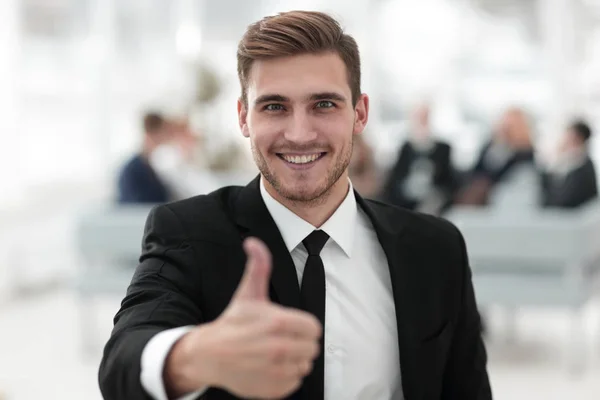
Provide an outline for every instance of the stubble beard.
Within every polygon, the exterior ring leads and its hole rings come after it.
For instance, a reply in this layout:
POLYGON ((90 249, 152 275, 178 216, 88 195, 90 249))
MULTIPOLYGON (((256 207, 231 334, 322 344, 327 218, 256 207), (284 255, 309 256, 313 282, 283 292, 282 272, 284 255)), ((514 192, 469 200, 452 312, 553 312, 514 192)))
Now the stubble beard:
MULTIPOLYGON (((326 202, 330 195, 333 187, 337 183, 349 166, 352 155, 354 144, 354 134, 351 141, 343 147, 335 162, 333 167, 327 174, 326 183, 311 191, 305 190, 298 190, 298 188, 289 188, 282 184, 282 180, 269 165, 266 159, 260 151, 251 143, 252 154, 256 164, 263 178, 272 186, 279 196, 295 205, 306 207, 307 206, 317 206, 326 202)), ((306 182, 307 186, 311 182, 306 182)))

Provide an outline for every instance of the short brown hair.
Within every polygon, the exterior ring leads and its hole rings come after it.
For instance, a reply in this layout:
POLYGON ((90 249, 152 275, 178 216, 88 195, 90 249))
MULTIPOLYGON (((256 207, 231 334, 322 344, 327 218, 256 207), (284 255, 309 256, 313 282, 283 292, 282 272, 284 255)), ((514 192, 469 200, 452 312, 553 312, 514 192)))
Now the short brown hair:
POLYGON ((155 112, 147 112, 143 117, 143 129, 146 134, 152 134, 156 133, 162 129, 166 123, 165 117, 159 113, 155 112))
POLYGON ((325 13, 306 11, 290 11, 267 17, 249 26, 238 46, 237 54, 238 72, 242 92, 241 97, 243 104, 247 106, 247 92, 248 78, 254 60, 260 60, 311 53, 320 53, 333 52, 338 54, 346 65, 348 76, 348 81, 352 94, 352 101, 355 105, 361 93, 360 84, 361 78, 359 49, 356 42, 350 35, 345 34, 339 22, 325 13))

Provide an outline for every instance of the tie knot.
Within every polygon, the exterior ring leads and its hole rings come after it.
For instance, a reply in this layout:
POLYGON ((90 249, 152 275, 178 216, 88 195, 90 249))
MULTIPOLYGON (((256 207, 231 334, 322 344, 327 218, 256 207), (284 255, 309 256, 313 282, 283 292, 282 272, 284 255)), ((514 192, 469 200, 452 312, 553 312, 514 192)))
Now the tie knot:
POLYGON ((313 255, 318 256, 329 238, 328 234, 321 230, 315 230, 302 241, 307 250, 309 255, 313 255))

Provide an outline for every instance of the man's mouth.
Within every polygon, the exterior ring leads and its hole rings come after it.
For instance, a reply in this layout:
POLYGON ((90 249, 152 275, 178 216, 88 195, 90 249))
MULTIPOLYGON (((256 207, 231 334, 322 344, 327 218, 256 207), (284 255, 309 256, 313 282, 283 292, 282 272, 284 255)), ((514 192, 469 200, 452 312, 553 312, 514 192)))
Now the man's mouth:
POLYGON ((302 165, 303 164, 309 164, 314 162, 326 155, 325 151, 320 153, 306 154, 299 155, 289 154, 277 153, 278 157, 289 163, 302 165))

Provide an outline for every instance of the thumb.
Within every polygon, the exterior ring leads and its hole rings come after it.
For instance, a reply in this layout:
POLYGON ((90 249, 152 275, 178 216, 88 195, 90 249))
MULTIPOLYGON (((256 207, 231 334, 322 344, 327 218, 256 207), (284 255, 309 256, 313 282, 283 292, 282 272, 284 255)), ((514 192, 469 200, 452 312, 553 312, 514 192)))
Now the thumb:
POLYGON ((260 240, 256 238, 247 238, 244 242, 244 249, 247 256, 247 260, 244 274, 233 298, 237 300, 243 299, 248 300, 268 300, 268 290, 271 268, 271 254, 266 245, 260 240))

